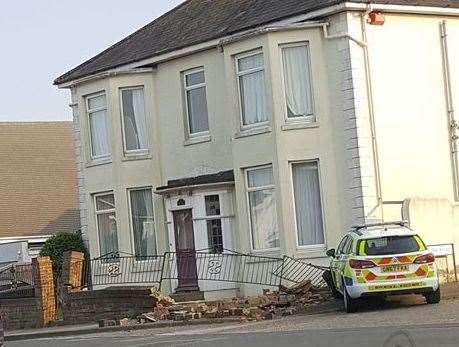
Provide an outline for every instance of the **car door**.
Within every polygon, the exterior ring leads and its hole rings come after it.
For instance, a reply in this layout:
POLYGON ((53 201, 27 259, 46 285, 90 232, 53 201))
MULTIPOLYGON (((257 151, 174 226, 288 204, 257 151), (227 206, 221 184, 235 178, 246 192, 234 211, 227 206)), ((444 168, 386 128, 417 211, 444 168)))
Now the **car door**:
POLYGON ((342 256, 344 248, 347 243, 349 237, 347 234, 341 241, 336 251, 335 256, 332 260, 331 262, 331 266, 332 274, 336 289, 337 288, 340 292, 342 287, 341 282, 342 284, 341 277, 341 269, 343 268, 342 261, 342 256))

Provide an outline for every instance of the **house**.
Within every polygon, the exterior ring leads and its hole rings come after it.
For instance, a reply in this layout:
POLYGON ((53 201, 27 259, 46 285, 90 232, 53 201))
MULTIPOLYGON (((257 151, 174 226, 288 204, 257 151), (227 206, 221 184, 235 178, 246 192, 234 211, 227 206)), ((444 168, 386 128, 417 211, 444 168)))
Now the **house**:
POLYGON ((77 179, 73 138, 72 122, 1 122, 0 128, 0 262, 4 263, 16 260, 14 254, 23 262, 37 255, 44 242, 53 234, 60 231, 69 232, 74 232, 80 229, 80 220, 78 206, 77 179))
MULTIPOLYGON (((457 144, 457 114, 453 111, 459 100, 459 2, 448 0, 321 1, 315 0, 189 0, 54 81, 57 86, 71 91, 76 141, 81 221, 93 257, 118 251, 143 257, 169 251, 208 249, 216 253, 228 249, 251 254, 276 257, 285 254, 325 265, 325 249, 335 247, 344 233, 354 225, 374 221, 407 219, 430 244, 459 242, 459 182, 457 144)), ((250 291, 245 287, 200 285, 201 290, 250 291)), ((171 283, 171 290, 195 288, 197 283, 179 283, 171 283)))

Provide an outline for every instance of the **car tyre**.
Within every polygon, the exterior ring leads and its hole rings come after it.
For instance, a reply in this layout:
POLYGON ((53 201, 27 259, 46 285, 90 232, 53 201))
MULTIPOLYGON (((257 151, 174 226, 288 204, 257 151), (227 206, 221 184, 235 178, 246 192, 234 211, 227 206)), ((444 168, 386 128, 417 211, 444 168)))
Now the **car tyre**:
POLYGON ((344 279, 342 281, 343 294, 344 302, 344 309, 346 313, 354 313, 357 311, 358 307, 358 300, 350 297, 347 291, 344 279))
POLYGON ((427 304, 437 304, 440 302, 441 298, 441 294, 440 287, 438 287, 438 289, 434 291, 424 294, 427 304))

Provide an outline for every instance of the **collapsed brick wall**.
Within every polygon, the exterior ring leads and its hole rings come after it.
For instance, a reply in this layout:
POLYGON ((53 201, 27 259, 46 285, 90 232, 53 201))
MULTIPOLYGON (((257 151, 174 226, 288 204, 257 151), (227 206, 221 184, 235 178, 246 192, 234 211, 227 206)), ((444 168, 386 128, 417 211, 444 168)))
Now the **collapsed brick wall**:
POLYGON ((6 330, 25 329, 30 328, 35 328, 39 320, 40 314, 39 308, 35 297, 28 298, 12 298, 8 299, 2 298, 0 300, 0 316, 3 317, 5 331, 6 330))
POLYGON ((149 289, 135 288, 127 289, 111 289, 87 291, 75 292, 70 292, 65 295, 62 307, 63 318, 65 324, 78 324, 96 322, 103 319, 120 319, 128 317, 135 317, 143 313, 152 311, 155 305, 155 299, 150 296, 151 292, 149 289))

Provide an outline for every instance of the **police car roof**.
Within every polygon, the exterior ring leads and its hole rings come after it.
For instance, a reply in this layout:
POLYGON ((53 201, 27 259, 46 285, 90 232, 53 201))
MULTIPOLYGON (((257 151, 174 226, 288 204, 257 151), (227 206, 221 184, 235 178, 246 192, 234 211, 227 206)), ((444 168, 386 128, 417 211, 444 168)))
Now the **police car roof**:
POLYGON ((377 238, 381 237, 390 236, 406 236, 417 235, 414 231, 405 226, 393 225, 383 225, 379 226, 368 226, 351 231, 359 236, 357 238, 364 239, 377 238))

